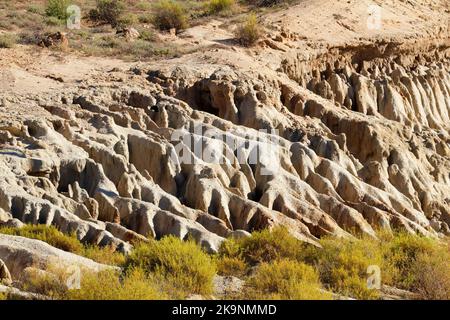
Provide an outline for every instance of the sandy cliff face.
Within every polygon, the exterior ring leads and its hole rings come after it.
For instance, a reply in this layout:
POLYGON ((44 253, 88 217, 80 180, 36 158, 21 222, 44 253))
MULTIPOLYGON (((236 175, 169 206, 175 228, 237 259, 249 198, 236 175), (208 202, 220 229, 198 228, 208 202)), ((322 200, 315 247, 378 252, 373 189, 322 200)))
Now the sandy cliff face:
MULTIPOLYGON (((395 40, 369 34, 364 41, 356 39, 357 31, 343 40, 348 44, 326 43, 315 49, 301 47, 305 41, 288 26, 261 41, 255 50, 216 48, 164 63, 121 65, 119 69, 100 68, 87 77, 39 90, 29 84, 21 89, 4 90, 0 112, 0 221, 53 224, 65 232, 75 232, 80 240, 101 245, 111 245, 124 252, 131 250, 130 240, 144 236, 160 237, 171 233, 181 238, 192 237, 213 253, 227 236, 247 236, 247 232, 284 224, 297 238, 313 243, 327 234, 346 238, 359 233, 375 236, 375 230, 397 228, 434 237, 450 234, 450 56, 448 27, 441 23, 436 34, 396 35, 395 40)), ((430 26, 424 23, 419 26, 428 32, 430 26)))

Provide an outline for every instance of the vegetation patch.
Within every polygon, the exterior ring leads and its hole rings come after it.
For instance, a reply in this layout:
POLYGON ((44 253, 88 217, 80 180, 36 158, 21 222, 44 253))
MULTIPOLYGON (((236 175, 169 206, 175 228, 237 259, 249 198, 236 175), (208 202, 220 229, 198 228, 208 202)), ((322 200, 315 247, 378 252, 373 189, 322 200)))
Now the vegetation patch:
POLYGON ((265 230, 253 232, 251 237, 239 239, 231 239, 223 243, 218 253, 223 256, 236 257, 243 259, 247 264, 254 265, 263 262, 270 262, 278 259, 285 258, 295 260, 300 258, 302 243, 298 240, 289 234, 288 230, 284 227, 277 227, 272 230, 265 230))
POLYGON ((0 35, 0 48, 12 48, 16 45, 17 41, 17 37, 15 35, 9 34, 2 34, 4 35, 0 35))
POLYGON ((237 40, 241 45, 246 46, 251 46, 255 44, 261 37, 262 33, 262 28, 255 14, 250 14, 242 24, 238 26, 235 32, 235 36, 237 40))
POLYGON ((324 300, 332 298, 331 294, 327 293, 322 290, 318 275, 314 268, 303 263, 286 259, 274 261, 270 263, 262 263, 255 272, 249 279, 246 284, 248 288, 244 294, 246 299, 265 299, 276 300, 280 299, 287 300, 324 300))
POLYGON ((68 15, 67 13, 67 9, 70 4, 70 0, 48 0, 47 6, 45 10, 45 14, 50 17, 54 17, 58 19, 63 20, 67 19, 68 15))
POLYGON ((248 271, 249 267, 245 261, 240 258, 236 257, 231 257, 223 256, 218 258, 216 262, 217 266, 218 274, 225 276, 235 276, 240 277, 245 275, 248 271))
POLYGON ((369 288, 367 284, 368 274, 368 267, 373 265, 381 268, 383 264, 383 254, 380 243, 373 239, 368 238, 360 239, 345 239, 325 238, 320 241, 321 249, 310 246, 306 248, 302 253, 302 260, 316 267, 319 273, 321 280, 331 291, 359 299, 376 299, 380 296, 378 290, 369 288))
POLYGON ((404 233, 401 233, 385 241, 385 269, 389 271, 389 283, 398 287, 420 293, 423 298, 432 299, 448 299, 450 296, 450 250, 449 246, 436 240, 404 233))
POLYGON ((226 11, 230 11, 233 7, 235 4, 235 0, 210 0, 208 4, 209 13, 213 14, 217 14, 226 11))
POLYGON ((181 30, 187 28, 188 24, 188 16, 185 12, 185 9, 181 3, 177 1, 169 0, 160 0, 154 5, 153 10, 154 14, 153 19, 153 24, 161 30, 169 30, 173 28, 177 30, 181 30))
POLYGON ((117 26, 121 17, 124 13, 126 8, 125 3, 121 0, 97 0, 96 4, 96 8, 91 10, 89 16, 92 20, 100 22, 107 23, 111 24, 113 27, 117 26))
POLYGON ((206 253, 192 240, 184 241, 172 236, 168 236, 158 241, 153 240, 148 243, 144 243, 138 244, 130 255, 127 260, 127 268, 140 268, 147 271, 148 274, 152 274, 158 279, 167 281, 172 287, 167 290, 174 290, 171 295, 183 297, 191 293, 208 295, 212 293, 213 285, 213 278, 216 273, 216 267, 211 256, 206 253))
POLYGON ((81 273, 79 287, 70 288, 66 285, 70 277, 63 268, 49 265, 47 271, 43 271, 35 272, 27 277, 26 281, 23 285, 24 290, 47 296, 53 299, 62 300, 157 300, 166 299, 167 297, 162 291, 157 282, 146 274, 143 270, 137 269, 131 269, 125 273, 115 270, 105 270, 98 272, 83 270, 81 273))

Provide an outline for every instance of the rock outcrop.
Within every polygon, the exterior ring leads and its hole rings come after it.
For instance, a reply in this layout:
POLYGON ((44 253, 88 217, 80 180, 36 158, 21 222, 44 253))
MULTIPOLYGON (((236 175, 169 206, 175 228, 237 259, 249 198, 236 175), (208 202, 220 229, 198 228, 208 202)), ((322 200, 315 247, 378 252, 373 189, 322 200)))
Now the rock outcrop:
POLYGON ((4 261, 4 265, 0 267, 0 277, 2 273, 5 279, 10 282, 12 278, 19 281, 24 274, 24 270, 30 267, 44 270, 49 267, 58 268, 63 268, 78 267, 82 270, 97 272, 111 267, 103 265, 86 258, 67 252, 55 248, 42 241, 20 237, 0 234, 0 261, 4 261))

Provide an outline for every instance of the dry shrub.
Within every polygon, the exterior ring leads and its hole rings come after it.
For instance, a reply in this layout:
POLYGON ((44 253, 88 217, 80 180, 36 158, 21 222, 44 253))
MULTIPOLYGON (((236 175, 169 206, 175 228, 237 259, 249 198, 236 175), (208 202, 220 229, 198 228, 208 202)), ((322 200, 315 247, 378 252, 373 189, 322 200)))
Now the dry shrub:
POLYGON ((225 276, 233 276, 240 277, 245 275, 248 271, 248 265, 241 259, 237 257, 228 257, 225 256, 218 258, 216 262, 218 273, 219 274, 225 276))
POLYGON ((255 44, 260 38, 262 34, 262 28, 258 21, 258 20, 255 14, 251 14, 247 16, 247 17, 244 23, 243 23, 237 28, 235 32, 235 36, 237 40, 241 45, 246 46, 251 46, 255 44))
POLYGON ((17 37, 15 35, 9 34, 2 34, 4 35, 0 35, 0 48, 12 48, 16 45, 17 41, 17 37))
POLYGON ((157 278, 170 284, 167 290, 173 290, 172 295, 183 297, 191 293, 202 294, 211 294, 213 287, 213 278, 216 273, 216 267, 212 258, 206 253, 192 240, 184 241, 172 236, 168 236, 158 241, 153 240, 148 243, 142 243, 136 246, 128 258, 127 263, 127 267, 137 267, 142 269, 153 275, 157 278))
POLYGON ((268 262, 283 258, 294 260, 299 258, 302 245, 300 241, 291 235, 285 227, 277 227, 272 230, 265 230, 253 232, 251 237, 239 239, 230 239, 224 242, 220 248, 219 253, 221 256, 236 257, 241 258, 248 264, 253 265, 262 262, 268 262))
POLYGON ((181 30, 187 28, 188 24, 188 16, 185 12, 185 8, 177 1, 171 0, 160 0, 154 5, 153 12, 153 24, 161 30, 169 30, 173 28, 177 30, 181 30))
POLYGON ((284 259, 268 263, 262 263, 257 269, 254 275, 250 277, 246 284, 247 290, 245 294, 245 298, 252 299, 276 299, 299 300, 319 300, 332 299, 331 295, 321 290, 321 284, 317 273, 314 268, 303 263, 290 260, 284 259))
POLYGON ((69 278, 72 274, 66 268, 55 265, 49 265, 46 271, 39 271, 29 273, 23 286, 25 290, 47 296, 57 300, 156 300, 165 299, 166 295, 162 293, 162 289, 158 286, 158 282, 154 279, 148 276, 143 270, 131 268, 126 274, 121 274, 119 270, 109 269, 97 272, 86 270, 82 270, 80 274, 80 284, 79 288, 69 289, 67 285, 69 278))
POLYGON ((378 290, 368 288, 367 281, 369 275, 367 273, 369 266, 375 265, 382 268, 383 264, 383 251, 380 243, 372 238, 355 239, 347 239, 325 238, 320 241, 322 249, 311 246, 302 251, 302 260, 317 267, 321 281, 334 292, 359 299, 374 299, 378 298, 379 294, 378 290))
POLYGON ((389 270, 391 279, 390 284, 401 288, 419 293, 425 299, 450 299, 450 252, 449 247, 437 240, 409 234, 402 233, 396 235, 390 241, 385 243, 386 249, 385 260, 386 269, 389 270))
POLYGON ((225 11, 229 11, 235 4, 235 0, 210 0, 208 4, 208 11, 212 14, 216 14, 225 11))
POLYGON ((125 3, 121 0, 97 0, 96 4, 96 8, 90 11, 89 15, 92 20, 111 24, 114 27, 118 25, 120 19, 126 8, 125 3))

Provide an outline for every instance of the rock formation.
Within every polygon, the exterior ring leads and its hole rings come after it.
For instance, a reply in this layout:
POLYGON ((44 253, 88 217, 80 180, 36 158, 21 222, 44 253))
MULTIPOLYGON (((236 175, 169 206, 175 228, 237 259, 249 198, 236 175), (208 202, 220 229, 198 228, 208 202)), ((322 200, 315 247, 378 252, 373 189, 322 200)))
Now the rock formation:
MULTIPOLYGON (((432 237, 450 235, 450 47, 448 27, 440 26, 435 34, 424 36, 355 40, 350 44, 328 44, 315 50, 294 32, 282 30, 261 42, 255 53, 245 49, 214 49, 165 63, 136 63, 115 71, 102 70, 86 79, 60 85, 60 89, 38 94, 15 92, 4 94, 5 103, 0 108, 0 223, 18 226, 22 223, 54 225, 63 232, 75 233, 82 242, 111 246, 124 253, 131 251, 133 239, 159 238, 171 234, 183 239, 192 237, 209 252, 216 252, 224 238, 244 236, 253 231, 283 225, 297 238, 313 244, 322 236, 350 237, 360 233, 376 238, 376 229, 399 229, 432 237), (309 47, 302 52, 298 44, 309 47)), ((0 259, 4 260, 14 278, 20 271, 8 256, 11 250, 18 250, 31 261, 37 249, 61 256, 41 243, 34 249, 22 239, 0 236, 0 259)))

